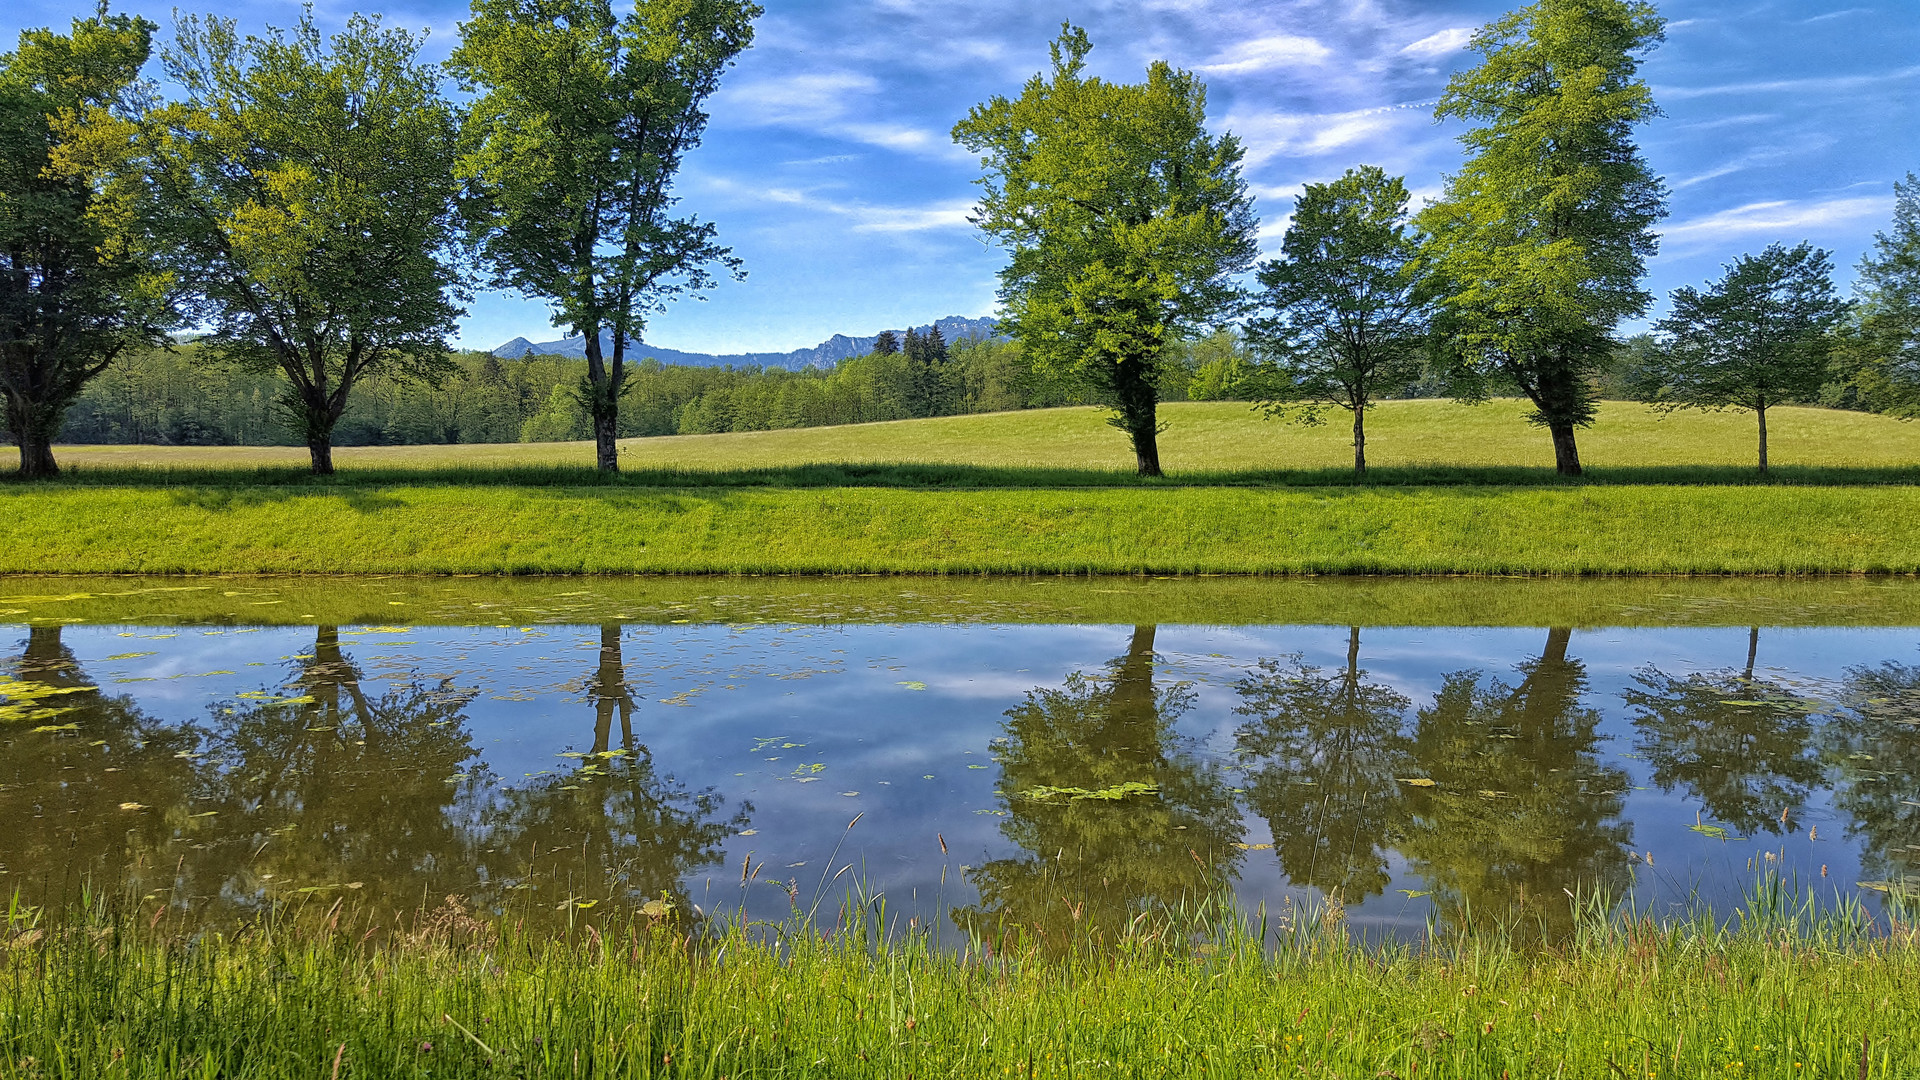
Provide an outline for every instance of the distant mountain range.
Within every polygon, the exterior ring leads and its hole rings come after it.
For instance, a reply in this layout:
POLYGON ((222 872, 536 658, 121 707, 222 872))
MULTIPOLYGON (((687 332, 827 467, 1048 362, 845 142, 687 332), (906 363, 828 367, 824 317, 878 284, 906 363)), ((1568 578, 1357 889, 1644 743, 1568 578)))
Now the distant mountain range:
MULTIPOLYGON (((878 336, 852 336, 837 334, 816 346, 782 353, 753 353, 718 355, 685 352, 629 341, 628 355, 635 360, 653 358, 663 364, 685 366, 745 366, 778 367, 790 370, 832 367, 841 360, 870 353, 878 336)), ((574 336, 538 344, 519 336, 493 350, 493 355, 506 360, 538 355, 554 355, 578 358, 585 357, 585 337, 574 336)), ((936 323, 949 344, 964 338, 994 338, 995 319, 988 317, 974 318, 949 316, 915 329, 924 334, 936 323)), ((602 334, 603 353, 611 355, 612 335, 602 334)), ((895 330, 896 336, 904 336, 904 330, 895 330)))

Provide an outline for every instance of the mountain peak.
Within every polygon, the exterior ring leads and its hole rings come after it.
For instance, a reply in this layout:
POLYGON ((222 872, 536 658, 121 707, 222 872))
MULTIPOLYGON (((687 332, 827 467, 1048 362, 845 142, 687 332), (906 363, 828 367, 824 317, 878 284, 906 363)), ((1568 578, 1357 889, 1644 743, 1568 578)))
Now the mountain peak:
MULTIPOLYGON (((782 353, 706 354, 685 352, 653 346, 641 341, 628 342, 628 355, 637 360, 654 359, 663 364, 682 366, 746 366, 777 367, 793 370, 830 367, 842 360, 870 353, 878 334, 867 336, 836 334, 816 346, 782 353)), ((493 355, 509 360, 539 355, 556 355, 577 358, 585 356, 585 338, 573 336, 538 344, 519 336, 493 350, 493 355)), ((923 334, 937 324, 950 344, 965 338, 996 338, 994 318, 951 315, 912 329, 923 334)), ((602 350, 611 351, 611 334, 602 334, 602 350)), ((904 329, 894 329, 896 336, 904 334, 904 329)))

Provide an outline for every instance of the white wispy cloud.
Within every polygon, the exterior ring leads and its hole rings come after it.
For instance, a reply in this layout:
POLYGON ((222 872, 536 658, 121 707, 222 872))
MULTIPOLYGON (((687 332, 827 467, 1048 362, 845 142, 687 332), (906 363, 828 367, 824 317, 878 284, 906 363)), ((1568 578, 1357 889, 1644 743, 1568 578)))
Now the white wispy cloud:
POLYGON ((1198 69, 1202 73, 1220 75, 1245 74, 1289 66, 1319 64, 1333 55, 1333 50, 1313 38, 1289 35, 1273 35, 1240 43, 1222 52, 1198 69))
POLYGON ((709 176, 702 179, 706 188, 745 203, 770 203, 843 219, 847 228, 854 232, 909 233, 973 228, 968 219, 974 203, 967 199, 942 199, 919 205, 888 205, 832 198, 813 190, 787 186, 756 186, 725 176, 709 176))
POLYGON ((1702 246, 1739 236, 1770 234, 1781 240, 1800 240, 1806 232, 1847 226, 1866 220, 1891 215, 1892 203, 1887 195, 1813 200, 1774 200, 1749 203, 1666 226, 1661 232, 1666 243, 1682 247, 1702 246))
POLYGON ((1920 64, 1879 74, 1853 75, 1741 82, 1695 87, 1658 86, 1653 89, 1657 99, 1690 99, 1715 96, 1764 93, 1821 93, 1873 88, 1893 82, 1920 77, 1920 64))
POLYGON ((1377 138, 1411 121, 1423 121, 1431 103, 1412 103, 1332 113, 1238 113, 1224 117, 1220 125, 1238 135, 1246 146, 1248 164, 1259 165, 1280 156, 1313 157, 1377 138))
POLYGON ((1421 58, 1435 58, 1464 49, 1474 34, 1473 28, 1458 27, 1441 30, 1420 39, 1404 47, 1400 52, 1405 55, 1421 58))

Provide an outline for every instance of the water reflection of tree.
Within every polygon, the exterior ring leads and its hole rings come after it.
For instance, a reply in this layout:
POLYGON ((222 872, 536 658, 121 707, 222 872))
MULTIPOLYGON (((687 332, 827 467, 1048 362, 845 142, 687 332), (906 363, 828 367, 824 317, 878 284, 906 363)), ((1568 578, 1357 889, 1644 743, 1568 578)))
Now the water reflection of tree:
POLYGON ((1411 700, 1389 687, 1367 682, 1359 663, 1360 630, 1350 628, 1346 668, 1332 673, 1304 663, 1300 657, 1262 661, 1257 672, 1236 685, 1243 702, 1235 711, 1249 719, 1237 731, 1237 748, 1248 769, 1248 803, 1269 822, 1280 866, 1292 882, 1335 892, 1351 903, 1383 892, 1390 879, 1386 858, 1404 809, 1396 777, 1407 777, 1410 742, 1403 728, 1411 700))
POLYGON ((1920 738, 1920 667, 1888 662, 1876 667, 1857 667, 1848 671, 1841 706, 1822 732, 1829 756, 1838 764, 1838 775, 1834 796, 1835 808, 1850 816, 1849 836, 1861 840, 1862 872, 1871 880, 1904 880, 1911 884, 1920 878, 1920 738))
POLYGON ((1176 747, 1174 723, 1192 704, 1193 693, 1182 684, 1158 689, 1153 681, 1155 626, 1135 627, 1127 654, 1113 661, 1104 676, 1069 675, 1062 689, 1036 689, 1008 713, 996 755, 1006 816, 1001 832, 1023 850, 1019 856, 993 860, 967 872, 980 895, 979 905, 953 914, 961 927, 990 938, 1011 931, 1027 935, 1043 948, 1066 949, 1078 942, 1114 941, 1129 925, 1148 926, 1171 910, 1216 896, 1238 875, 1241 824, 1233 795, 1214 766, 1176 747))
POLYGON ((602 626, 598 662, 583 689, 596 714, 592 747, 574 767, 503 792, 488 818, 486 873, 493 885, 490 902, 502 911, 522 900, 540 910, 550 910, 574 902, 671 900, 684 904, 682 881, 697 868, 719 862, 723 840, 748 825, 753 806, 744 803, 731 817, 725 817, 725 798, 713 789, 692 790, 657 771, 650 750, 636 741, 632 722, 636 705, 624 672, 620 626, 602 626), (620 725, 619 745, 612 744, 614 720, 620 725))
POLYGON ((462 889, 471 881, 471 842, 454 809, 462 789, 457 777, 477 756, 464 711, 473 694, 444 681, 431 684, 395 681, 377 697, 363 688, 360 668, 344 650, 337 627, 321 626, 311 653, 293 659, 293 672, 283 691, 256 691, 214 709, 209 724, 210 767, 203 773, 202 799, 223 818, 220 841, 195 860, 204 876, 198 888, 245 902, 250 895, 292 897, 302 889, 329 892, 355 884, 356 899, 389 911, 408 911, 462 889))
POLYGON ((1427 882, 1444 920, 1456 926, 1503 926, 1525 936, 1561 937, 1572 926, 1568 893, 1618 892, 1625 884, 1625 845, 1631 841, 1631 825, 1619 820, 1629 779, 1622 770, 1601 765, 1596 753, 1599 713, 1581 706, 1587 682, 1583 663, 1567 656, 1570 630, 1553 629, 1540 658, 1520 665, 1521 681, 1515 687, 1473 671, 1448 675, 1433 703, 1419 712, 1412 749, 1415 766, 1433 785, 1409 787, 1410 816, 1401 850, 1427 882))
POLYGON ((199 742, 196 733, 169 726, 142 712, 130 698, 102 693, 87 676, 56 626, 31 626, 19 656, 8 667, 12 676, 27 685, 72 691, 41 699, 41 704, 61 712, 0 729, 0 859, 0 890, 17 890, 27 903, 60 905, 77 899, 84 885, 103 892, 126 884, 143 889, 151 877, 171 877, 174 861, 168 854, 175 809, 185 803, 196 777, 192 758, 199 742))
POLYGON ((1635 676, 1640 688, 1628 689, 1622 697, 1636 712, 1632 720, 1639 732, 1638 748, 1652 767, 1652 780, 1665 792, 1683 786, 1702 802, 1708 815, 1740 832, 1785 831, 1788 819, 1782 812, 1801 809, 1823 772, 1814 748, 1813 704, 1779 683, 1754 677, 1760 630, 1750 629, 1745 670, 1697 673, 1679 679, 1649 665, 1635 676))

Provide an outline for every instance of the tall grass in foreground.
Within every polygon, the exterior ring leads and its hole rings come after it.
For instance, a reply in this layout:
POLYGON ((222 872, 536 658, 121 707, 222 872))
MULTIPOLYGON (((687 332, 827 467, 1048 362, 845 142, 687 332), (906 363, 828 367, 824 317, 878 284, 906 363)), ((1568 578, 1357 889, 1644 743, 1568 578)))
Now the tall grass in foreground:
POLYGON ((9 1077, 1067 1077, 1071 1076, 1620 1077, 1886 1077, 1912 1075, 1920 1059, 1920 944, 1910 926, 1845 903, 1823 909, 1768 878, 1734 920, 1656 921, 1582 904, 1576 937, 1557 951, 1520 950, 1503 934, 1475 934, 1423 946, 1351 947, 1334 909, 1240 918, 1207 904, 1173 919, 1147 919, 1105 948, 1048 949, 1012 934, 996 949, 976 941, 945 949, 922 928, 889 920, 880 902, 852 901, 833 926, 639 918, 619 929, 542 936, 477 921, 450 905, 376 947, 354 926, 299 930, 270 922, 238 934, 171 932, 165 913, 151 921, 95 909, 61 928, 14 910, 0 957, 0 1074, 9 1077))

